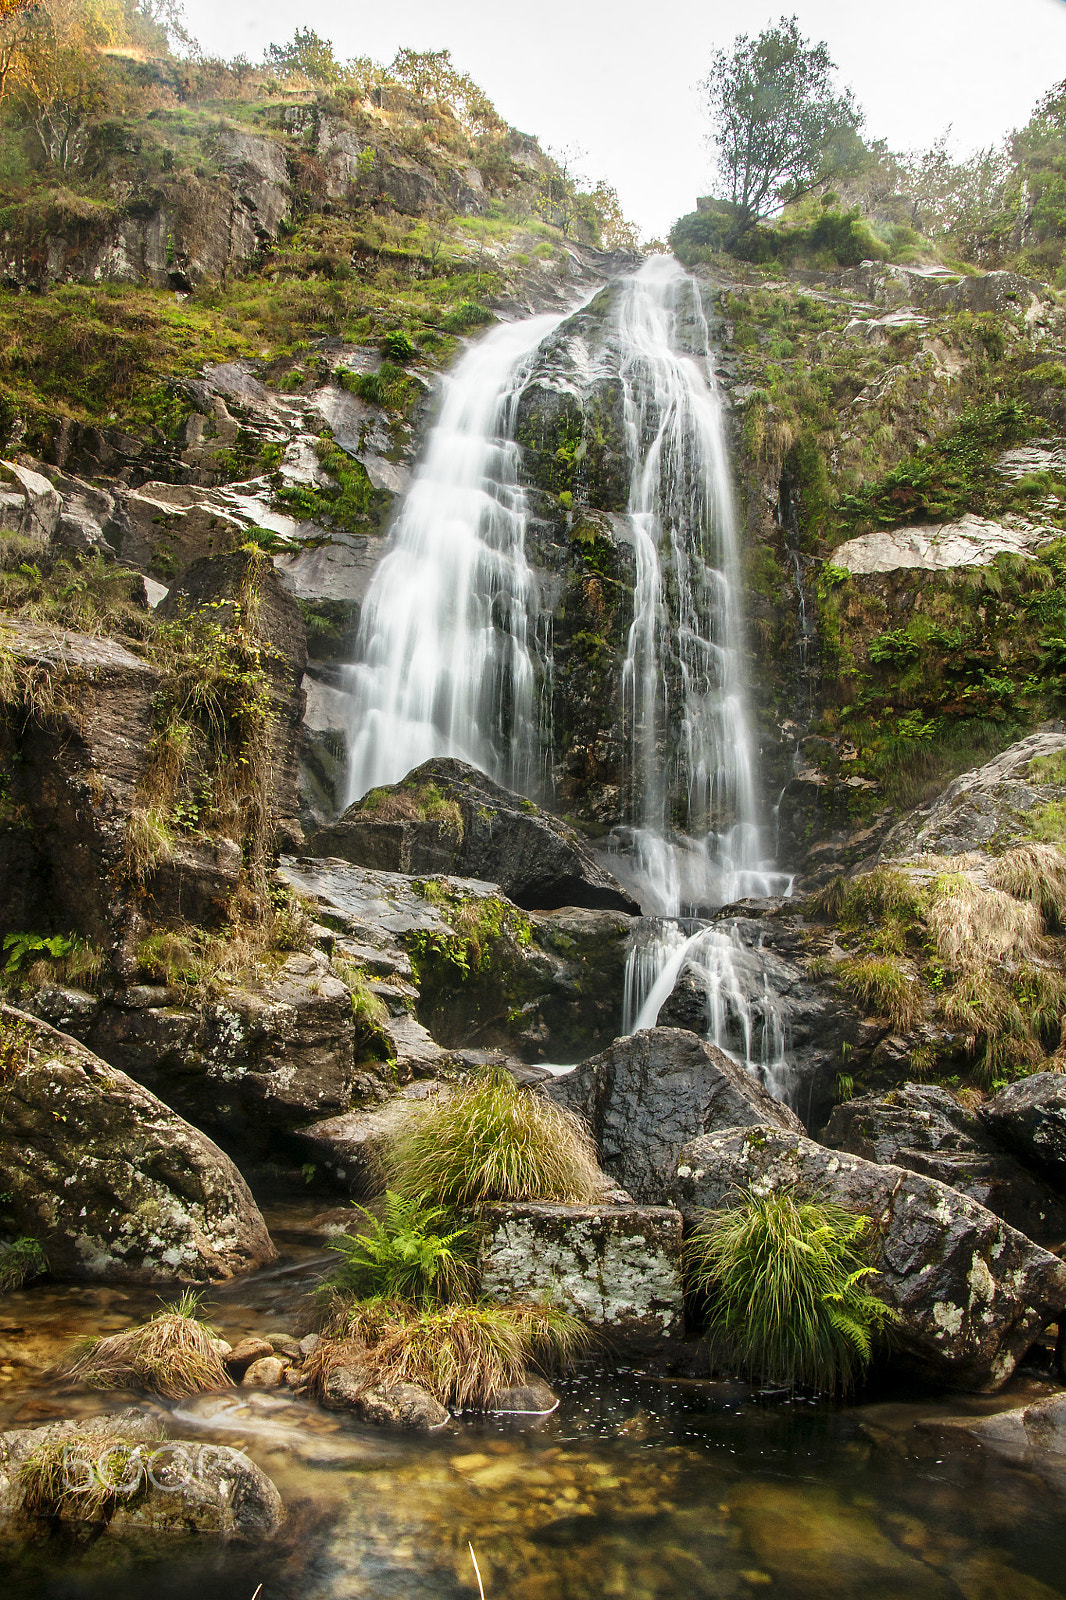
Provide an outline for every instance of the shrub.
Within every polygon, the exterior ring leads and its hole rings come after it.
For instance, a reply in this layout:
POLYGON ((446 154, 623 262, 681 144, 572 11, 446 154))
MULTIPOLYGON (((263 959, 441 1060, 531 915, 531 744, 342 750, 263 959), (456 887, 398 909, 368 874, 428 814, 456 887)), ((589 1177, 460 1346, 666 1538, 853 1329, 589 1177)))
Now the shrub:
POLYGON ((23 1237, 14 1241, 0 1252, 0 1293, 6 1293, 22 1288, 24 1284, 47 1272, 48 1266, 46 1256, 39 1242, 31 1238, 23 1237))
POLYGON ((463 1207, 508 1200, 555 1200, 573 1203, 590 1202, 602 1192, 602 1179, 593 1142, 582 1120, 543 1096, 517 1085, 504 1070, 492 1073, 431 1106, 401 1132, 387 1160, 390 1187, 407 1196, 429 1196, 441 1205, 463 1207))
POLYGON ((329 1246, 345 1259, 330 1281, 334 1289, 362 1300, 375 1298, 400 1299, 420 1306, 461 1298, 470 1291, 473 1271, 468 1257, 472 1237, 468 1228, 445 1229, 448 1215, 443 1208, 426 1205, 422 1198, 406 1198, 388 1190, 381 1221, 360 1206, 363 1222, 358 1235, 342 1235, 329 1246))
POLYGON ((740 1193, 735 1204, 706 1214, 685 1249, 691 1287, 709 1298, 708 1328, 713 1351, 754 1379, 830 1389, 847 1389, 870 1362, 874 1338, 896 1319, 895 1313, 867 1291, 866 1282, 876 1272, 865 1257, 870 1221, 828 1201, 798 1200, 788 1190, 764 1195, 750 1189, 740 1193))
POLYGON ((544 1368, 566 1361, 590 1345, 590 1332, 575 1315, 548 1304, 497 1305, 489 1302, 462 1303, 433 1308, 415 1308, 401 1301, 380 1299, 348 1306, 335 1318, 332 1336, 323 1340, 304 1367, 312 1389, 321 1392, 331 1372, 342 1365, 360 1370, 364 1388, 387 1387, 403 1382, 419 1384, 447 1406, 488 1408, 503 1389, 522 1383, 530 1364, 544 1368))
POLYGON ((148 1389, 171 1399, 226 1387, 231 1382, 216 1346, 214 1331, 198 1318, 199 1296, 186 1290, 174 1305, 164 1304, 159 1312, 146 1323, 90 1342, 69 1366, 68 1375, 95 1387, 106 1389, 134 1387, 148 1389))
POLYGON ((462 333, 474 327, 485 325, 495 320, 493 313, 486 308, 475 303, 463 301, 442 317, 440 323, 441 330, 451 333, 462 333))
POLYGON ((413 358, 415 354, 415 347, 409 335, 404 330, 393 330, 386 334, 382 342, 383 349, 387 358, 391 361, 402 365, 413 358))

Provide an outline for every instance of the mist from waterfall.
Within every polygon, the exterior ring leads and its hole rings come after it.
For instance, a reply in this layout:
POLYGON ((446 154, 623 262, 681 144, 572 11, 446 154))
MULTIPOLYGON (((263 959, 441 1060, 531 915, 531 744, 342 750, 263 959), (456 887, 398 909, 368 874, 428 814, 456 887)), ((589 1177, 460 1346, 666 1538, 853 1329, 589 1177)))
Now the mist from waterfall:
POLYGON ((456 756, 512 788, 526 793, 538 787, 543 764, 537 681, 537 595, 525 553, 526 499, 518 479, 519 450, 513 439, 515 409, 536 349, 562 319, 556 314, 498 326, 472 346, 445 380, 442 407, 363 605, 352 664, 345 669, 344 685, 351 697, 347 804, 374 787, 398 782, 409 770, 433 756, 456 756))

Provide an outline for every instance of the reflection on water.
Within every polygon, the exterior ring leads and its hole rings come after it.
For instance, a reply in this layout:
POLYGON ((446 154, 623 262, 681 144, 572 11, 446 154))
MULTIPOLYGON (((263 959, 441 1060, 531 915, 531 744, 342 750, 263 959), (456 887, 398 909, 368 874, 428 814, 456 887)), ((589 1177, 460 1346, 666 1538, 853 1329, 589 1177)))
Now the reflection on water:
MULTIPOLYGON (((1032 1477, 914 1426, 934 1409, 930 1402, 839 1408, 806 1404, 760 1407, 736 1384, 656 1384, 622 1372, 609 1379, 582 1375, 565 1382, 561 1411, 529 1428, 488 1420, 463 1422, 449 1437, 427 1441, 381 1433, 275 1393, 238 1391, 176 1404, 169 1429, 243 1447, 274 1478, 290 1511, 286 1531, 276 1546, 259 1550, 191 1544, 160 1559, 107 1547, 7 1549, 0 1554, 0 1594, 13 1600, 250 1600, 261 1583, 263 1600, 394 1600, 397 1596, 449 1600, 478 1593, 467 1544, 475 1548, 489 1600, 582 1600, 613 1595, 632 1600, 723 1600, 766 1592, 796 1600, 860 1596, 865 1600, 1047 1600, 1066 1594, 1066 1545, 1060 1501, 1032 1477)), ((76 1333, 122 1326, 154 1304, 147 1291, 45 1289, 6 1297, 0 1305, 1 1355, 21 1348, 40 1366, 76 1333)), ((211 1314, 231 1337, 258 1327, 292 1328, 296 1305, 321 1267, 321 1254, 293 1234, 288 1262, 212 1293, 211 1314)), ((69 1391, 7 1360, 2 1422, 27 1424, 112 1404, 116 1398, 69 1391)), ((950 1410, 988 1406, 953 1398, 950 1410)))

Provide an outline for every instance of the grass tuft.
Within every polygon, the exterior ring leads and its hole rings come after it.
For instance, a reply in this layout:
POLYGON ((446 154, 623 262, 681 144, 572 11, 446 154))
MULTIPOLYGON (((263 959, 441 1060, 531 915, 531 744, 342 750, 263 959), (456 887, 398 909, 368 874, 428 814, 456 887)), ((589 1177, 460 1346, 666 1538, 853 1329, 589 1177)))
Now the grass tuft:
POLYGON ((1013 847, 992 863, 987 877, 991 886, 1018 900, 1027 901, 1036 905, 1048 926, 1060 930, 1066 927, 1066 853, 1051 843, 1032 842, 1013 847))
POLYGON ((500 1306, 489 1302, 460 1303, 433 1308, 418 1308, 397 1300, 377 1299, 348 1305, 336 1318, 331 1336, 323 1340, 304 1367, 312 1389, 321 1392, 331 1372, 344 1365, 357 1369, 365 1388, 388 1388, 400 1382, 419 1384, 447 1407, 487 1409, 503 1389, 522 1383, 530 1365, 547 1370, 580 1354, 591 1342, 590 1332, 576 1316, 550 1304, 526 1303, 500 1306))
POLYGON ((48 1272, 48 1264, 43 1248, 37 1240, 27 1237, 22 1237, 15 1240, 0 1252, 0 1293, 7 1293, 20 1289, 28 1282, 48 1272))
POLYGON ((214 1331, 197 1316, 200 1300, 193 1291, 185 1291, 174 1305, 165 1304, 147 1323, 95 1340, 69 1366, 68 1375, 100 1389, 143 1388, 169 1398, 180 1398, 227 1387, 231 1381, 216 1347, 214 1331))
POLYGON ((685 1251, 691 1287, 709 1298, 709 1333, 713 1352, 754 1379, 827 1389, 848 1389, 869 1364, 876 1336, 896 1319, 895 1313, 869 1292, 866 1284, 875 1271, 866 1257, 870 1220, 825 1201, 799 1200, 787 1190, 763 1195, 752 1189, 740 1192, 734 1205, 706 1213, 685 1251))
POLYGON ((389 1187, 406 1196, 428 1196, 442 1206, 467 1207, 508 1200, 554 1200, 578 1204, 594 1200, 601 1194, 603 1181, 594 1144, 582 1119, 539 1094, 519 1086, 502 1070, 490 1073, 423 1112, 400 1133, 387 1160, 389 1187))
POLYGON ((895 1031, 905 1032, 920 1019, 922 1012, 922 992, 918 980, 893 956, 871 956, 847 959, 837 965, 836 970, 845 989, 878 1014, 889 1017, 895 1031))

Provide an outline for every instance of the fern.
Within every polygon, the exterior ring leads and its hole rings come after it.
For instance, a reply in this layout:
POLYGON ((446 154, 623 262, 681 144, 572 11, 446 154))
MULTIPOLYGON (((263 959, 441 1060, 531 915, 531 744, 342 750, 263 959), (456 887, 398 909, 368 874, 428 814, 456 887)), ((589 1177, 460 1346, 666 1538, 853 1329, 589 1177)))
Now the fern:
POLYGON ((361 1300, 378 1297, 397 1298, 416 1305, 440 1304, 466 1295, 473 1279, 469 1254, 472 1240, 469 1228, 454 1228, 446 1232, 448 1215, 444 1208, 427 1205, 425 1196, 407 1197, 387 1190, 382 1220, 358 1206, 364 1220, 360 1234, 341 1236, 330 1246, 345 1258, 332 1280, 332 1288, 361 1300))

